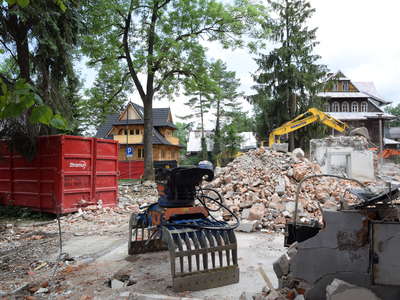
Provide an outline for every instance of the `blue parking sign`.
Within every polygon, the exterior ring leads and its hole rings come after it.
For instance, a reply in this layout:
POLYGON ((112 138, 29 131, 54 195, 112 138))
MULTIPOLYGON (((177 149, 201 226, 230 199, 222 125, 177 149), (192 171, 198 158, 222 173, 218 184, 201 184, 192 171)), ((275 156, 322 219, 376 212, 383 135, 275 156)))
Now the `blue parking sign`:
POLYGON ((132 157, 134 152, 134 148, 129 146, 130 147, 126 147, 126 156, 128 157, 132 157))

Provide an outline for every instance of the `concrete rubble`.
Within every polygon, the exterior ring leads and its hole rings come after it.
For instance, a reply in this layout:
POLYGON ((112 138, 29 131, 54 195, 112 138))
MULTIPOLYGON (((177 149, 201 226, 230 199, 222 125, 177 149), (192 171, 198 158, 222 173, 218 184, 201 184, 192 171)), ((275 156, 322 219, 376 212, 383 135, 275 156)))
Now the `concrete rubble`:
MULTIPOLYGON (((222 195, 228 208, 240 216, 245 228, 249 232, 249 228, 260 229, 267 231, 281 231, 285 226, 286 221, 292 217, 295 209, 295 194, 298 182, 308 175, 321 174, 321 170, 319 165, 310 161, 304 157, 304 151, 296 150, 293 154, 273 151, 267 148, 260 148, 245 153, 220 170, 215 178, 211 183, 207 183, 205 187, 214 188, 222 195)), ((346 189, 355 184, 330 178, 314 178, 304 182, 299 199, 299 220, 305 224, 321 218, 318 203, 324 208, 335 209, 339 206, 342 196, 347 203, 353 203, 355 199, 351 194, 345 193, 346 189)), ((221 216, 227 218, 228 214, 221 216)))
POLYGON ((334 279, 331 284, 326 287, 326 300, 345 300, 349 299, 356 300, 381 300, 373 292, 368 289, 354 285, 348 283, 344 281, 338 279, 334 279))

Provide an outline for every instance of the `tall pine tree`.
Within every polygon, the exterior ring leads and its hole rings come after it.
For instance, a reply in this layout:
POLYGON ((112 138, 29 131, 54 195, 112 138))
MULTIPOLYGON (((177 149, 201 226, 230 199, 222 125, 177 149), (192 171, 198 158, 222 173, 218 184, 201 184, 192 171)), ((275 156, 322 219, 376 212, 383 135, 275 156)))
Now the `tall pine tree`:
MULTIPOLYGON (((320 57, 314 53, 314 49, 317 44, 316 37, 316 28, 310 29, 307 22, 315 11, 307 0, 270 0, 269 3, 277 17, 271 20, 264 30, 271 32, 270 37, 277 47, 267 54, 261 54, 256 60, 259 68, 254 77, 257 84, 254 88, 258 93, 250 98, 255 106, 256 117, 259 127, 268 132, 288 121, 312 106, 318 106, 318 99, 316 95, 320 89, 322 80, 326 72, 326 67, 317 63, 320 57)), ((293 132, 289 137, 289 147, 292 151, 295 146, 295 137, 293 132)))
POLYGON ((214 132, 214 143, 213 154, 218 155, 222 149, 221 131, 223 118, 227 116, 232 111, 239 107, 238 98, 242 95, 237 90, 240 85, 240 80, 236 78, 236 72, 227 70, 226 64, 222 60, 218 60, 211 64, 210 71, 210 77, 215 86, 211 101, 211 105, 215 112, 216 122, 214 132))

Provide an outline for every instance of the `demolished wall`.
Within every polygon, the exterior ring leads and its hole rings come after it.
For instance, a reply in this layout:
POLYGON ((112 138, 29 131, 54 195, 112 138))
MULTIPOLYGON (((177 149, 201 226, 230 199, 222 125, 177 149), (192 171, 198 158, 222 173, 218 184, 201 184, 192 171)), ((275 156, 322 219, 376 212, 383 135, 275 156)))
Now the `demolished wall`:
POLYGON ((336 278, 363 287, 370 289, 379 297, 384 300, 400 299, 400 288, 398 279, 399 269, 396 263, 398 250, 400 246, 398 214, 397 208, 392 209, 373 210, 324 211, 324 219, 325 227, 315 236, 305 241, 292 245, 286 253, 274 265, 275 272, 278 277, 280 288, 293 288, 306 290, 306 300, 316 300, 325 299, 325 289, 336 278), (392 225, 396 223, 396 230, 384 227, 383 231, 379 226, 392 225), (389 223, 384 225, 381 220, 385 220, 389 223))
POLYGON ((358 136, 342 136, 334 137, 332 136, 324 139, 314 139, 310 141, 310 159, 321 166, 321 171, 326 174, 339 175, 346 175, 351 178, 364 181, 371 181, 375 180, 374 156, 372 151, 368 151, 368 141, 364 137, 358 136))

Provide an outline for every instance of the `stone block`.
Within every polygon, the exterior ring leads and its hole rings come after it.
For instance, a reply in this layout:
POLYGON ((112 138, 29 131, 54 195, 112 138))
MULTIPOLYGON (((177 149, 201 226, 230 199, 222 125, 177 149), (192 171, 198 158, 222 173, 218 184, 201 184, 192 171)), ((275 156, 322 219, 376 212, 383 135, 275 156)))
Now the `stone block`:
POLYGON ((251 232, 255 231, 258 224, 258 221, 256 220, 251 221, 247 220, 242 220, 240 223, 240 224, 236 230, 238 231, 247 232, 251 232))
POLYGON ((347 282, 338 279, 334 279, 331 284, 326 287, 326 294, 327 300, 349 300, 347 299, 356 300, 381 300, 373 292, 368 289, 347 283, 347 282))
POLYGON ((284 153, 288 152, 288 144, 286 143, 276 143, 272 145, 272 150, 279 152, 286 152, 284 153))

